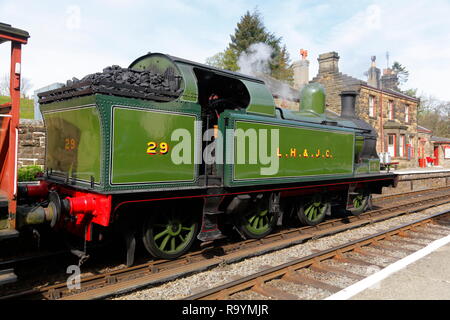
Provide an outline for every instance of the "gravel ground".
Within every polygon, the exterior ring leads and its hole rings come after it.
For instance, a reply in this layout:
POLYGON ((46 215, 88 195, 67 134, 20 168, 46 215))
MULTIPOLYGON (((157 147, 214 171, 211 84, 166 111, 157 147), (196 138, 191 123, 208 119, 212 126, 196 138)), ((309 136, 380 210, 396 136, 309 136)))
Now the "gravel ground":
MULTIPOLYGON (((316 250, 322 250, 344 244, 351 240, 356 240, 381 231, 402 225, 420 218, 424 218, 433 214, 450 208, 450 204, 442 206, 380 222, 319 239, 313 240, 281 250, 228 265, 222 265, 213 269, 169 282, 164 284, 113 298, 119 300, 145 300, 162 299, 166 300, 183 298, 205 289, 211 288, 225 283, 231 280, 246 276, 256 272, 262 266, 273 266, 285 263, 294 258, 299 258, 311 254, 316 250)), ((350 256, 371 262, 379 265, 386 266, 394 261, 396 258, 388 259, 381 257, 372 257, 362 256, 352 252, 350 256)), ((252 299, 266 299, 268 298, 252 292, 248 293, 238 293, 232 297, 235 299, 248 299, 257 297, 252 299)), ((440 226, 444 236, 450 232, 450 227, 440 226)), ((309 296, 301 291, 301 298, 309 296)), ((311 294, 312 298, 317 299, 317 295, 311 294)), ((376 266, 372 266, 375 272, 378 268, 376 266)), ((421 242, 420 240, 414 239, 415 242, 421 242)), ((387 254, 393 253, 387 250, 387 254)), ((360 274, 367 274, 365 271, 360 274)))
POLYGON ((396 251, 378 248, 374 248, 369 246, 370 247, 366 247, 365 249, 368 253, 378 255, 378 254, 386 256, 390 258, 391 257, 394 261, 402 258, 410 254, 411 253, 409 253, 402 251, 396 251))
POLYGON ((229 299, 234 300, 275 300, 271 298, 252 291, 243 291, 245 292, 240 292, 230 296, 229 299))
MULTIPOLYGON (((415 238, 417 239, 411 240, 411 241, 415 243, 421 244, 421 246, 413 244, 411 244, 401 243, 402 246, 406 246, 407 248, 411 247, 411 249, 417 249, 421 248, 426 245, 430 243, 431 242, 430 240, 415 238)), ((395 240, 397 240, 398 239, 407 241, 411 239, 407 239, 397 236, 395 236, 391 238, 395 240)))
POLYGON ((321 262, 321 263, 327 266, 333 267, 337 267, 353 273, 358 274, 363 276, 367 276, 371 274, 380 270, 379 268, 374 266, 372 267, 362 266, 354 264, 340 262, 330 259, 326 260, 321 262))
POLYGON ((305 268, 298 271, 297 272, 301 275, 306 277, 315 279, 328 284, 333 285, 337 287, 344 288, 354 283, 354 280, 346 277, 345 276, 337 275, 333 273, 329 273, 317 272, 310 269, 305 268))
POLYGON ((297 284, 280 280, 271 280, 268 284, 280 289, 291 294, 297 295, 301 300, 322 299, 330 295, 332 293, 327 291, 312 287, 304 285, 297 284))
POLYGON ((353 252, 345 253, 345 257, 361 260, 365 261, 372 264, 376 267, 376 266, 380 266, 385 267, 390 264, 396 260, 395 258, 391 258, 379 256, 368 256, 353 252))
POLYGON ((326 297, 331 293, 318 289, 304 285, 297 284, 281 280, 273 280, 266 283, 265 285, 274 287, 288 293, 295 295, 300 299, 304 300, 307 299, 311 299, 320 296, 326 297))

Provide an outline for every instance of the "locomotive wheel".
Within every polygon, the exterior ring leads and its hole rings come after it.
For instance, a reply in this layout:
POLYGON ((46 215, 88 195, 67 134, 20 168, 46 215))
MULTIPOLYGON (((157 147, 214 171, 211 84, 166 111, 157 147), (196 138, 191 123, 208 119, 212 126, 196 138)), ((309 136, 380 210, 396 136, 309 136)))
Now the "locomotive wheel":
POLYGON ((348 211, 349 211, 354 215, 359 215, 364 212, 368 208, 370 201, 371 195, 366 192, 362 191, 361 191, 357 194, 359 195, 354 196, 352 201, 353 203, 353 208, 349 209, 348 211))
POLYGON ((143 243, 148 252, 157 258, 168 259, 175 259, 187 252, 195 240, 195 237, 198 231, 199 225, 195 218, 185 212, 183 213, 172 208, 165 210, 161 209, 147 219, 143 225, 143 243))
POLYGON ((318 224, 324 220, 327 213, 330 210, 331 206, 329 202, 325 200, 323 196, 319 194, 315 194, 314 196, 306 199, 300 202, 297 213, 299 219, 302 224, 306 225, 313 226, 318 224))
POLYGON ((269 198, 262 198, 264 199, 257 200, 256 203, 252 203, 249 207, 249 211, 244 214, 238 217, 238 228, 246 237, 256 239, 262 238, 271 233, 273 229, 275 222, 275 215, 269 212, 269 198))

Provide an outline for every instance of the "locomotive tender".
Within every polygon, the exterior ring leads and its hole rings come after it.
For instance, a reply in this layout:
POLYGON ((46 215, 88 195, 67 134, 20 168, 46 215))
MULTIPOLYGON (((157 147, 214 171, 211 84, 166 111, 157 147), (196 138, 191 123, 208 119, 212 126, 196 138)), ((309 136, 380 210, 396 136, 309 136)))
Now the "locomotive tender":
POLYGON ((224 225, 232 225, 243 238, 260 238, 270 233, 275 226, 297 218, 302 224, 315 225, 331 213, 331 207, 338 207, 358 215, 370 205, 371 193, 381 193, 383 187, 396 185, 396 175, 389 173, 380 173, 380 164, 376 151, 376 133, 371 126, 355 115, 356 92, 342 92, 342 115, 333 117, 325 114, 325 92, 319 84, 309 84, 303 88, 298 112, 277 108, 263 80, 158 53, 150 53, 137 59, 125 70, 111 68, 102 76, 89 76, 59 89, 39 94, 47 134, 45 174, 38 185, 20 187, 21 197, 29 200, 18 207, 17 228, 46 223, 56 229, 64 229, 89 241, 96 241, 114 225, 124 234, 127 245, 127 264, 132 265, 136 240, 141 238, 147 250, 155 257, 170 259, 183 255, 196 240, 209 241, 222 238, 225 233, 224 225))

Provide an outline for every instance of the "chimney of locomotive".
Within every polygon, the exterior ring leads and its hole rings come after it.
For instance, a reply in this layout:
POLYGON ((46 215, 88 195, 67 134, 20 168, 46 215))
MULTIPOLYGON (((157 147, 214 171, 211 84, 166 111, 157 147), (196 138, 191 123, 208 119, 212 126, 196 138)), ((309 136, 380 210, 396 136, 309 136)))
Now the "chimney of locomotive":
POLYGON ((357 118, 356 113, 356 96, 359 94, 355 91, 342 91, 340 95, 341 97, 341 117, 344 118, 352 119, 357 118))

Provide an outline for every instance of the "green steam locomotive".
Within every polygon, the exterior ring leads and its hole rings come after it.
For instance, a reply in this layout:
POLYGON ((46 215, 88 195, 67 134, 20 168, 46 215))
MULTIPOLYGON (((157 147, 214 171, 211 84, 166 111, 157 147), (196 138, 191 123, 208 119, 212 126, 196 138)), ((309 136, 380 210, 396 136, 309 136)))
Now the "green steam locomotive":
POLYGON ((295 221, 308 225, 317 225, 336 208, 358 215, 370 206, 371 194, 381 192, 383 187, 396 186, 396 176, 391 173, 380 173, 380 163, 376 151, 376 131, 355 114, 356 92, 342 92, 342 111, 340 116, 328 116, 325 111, 325 92, 319 84, 307 84, 301 91, 299 109, 295 111, 277 108, 271 94, 263 81, 256 78, 157 53, 150 53, 137 59, 126 69, 111 67, 99 73, 71 81, 65 87, 39 94, 40 104, 47 131, 46 161, 45 174, 38 185, 28 185, 20 189, 23 197, 34 199, 34 205, 22 205, 17 218, 19 227, 47 223, 53 228, 66 230, 89 241, 97 241, 113 227, 118 228, 127 240, 127 264, 132 265, 136 241, 142 240, 146 249, 156 258, 173 259, 187 252, 195 240, 211 241, 225 237, 230 225, 242 238, 261 238, 272 232, 274 227, 295 221))

